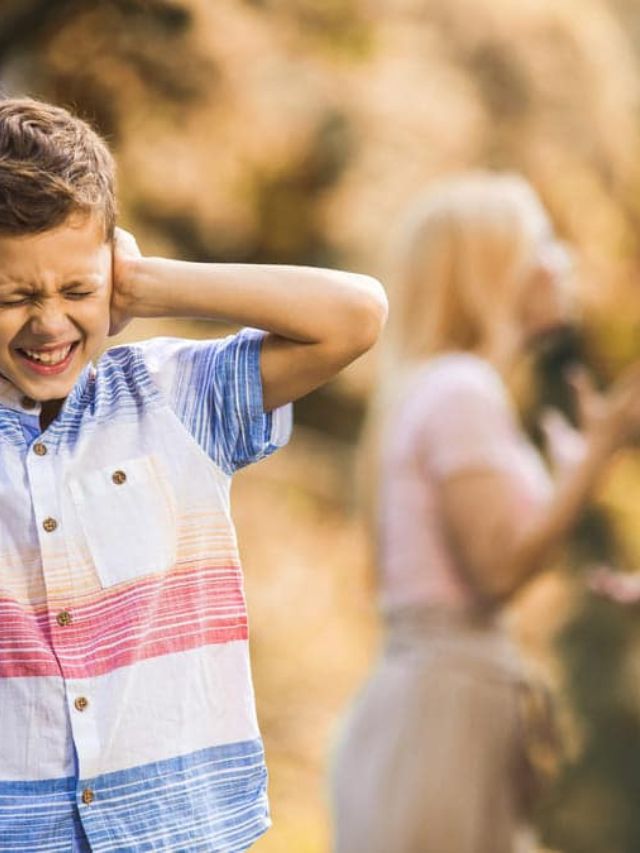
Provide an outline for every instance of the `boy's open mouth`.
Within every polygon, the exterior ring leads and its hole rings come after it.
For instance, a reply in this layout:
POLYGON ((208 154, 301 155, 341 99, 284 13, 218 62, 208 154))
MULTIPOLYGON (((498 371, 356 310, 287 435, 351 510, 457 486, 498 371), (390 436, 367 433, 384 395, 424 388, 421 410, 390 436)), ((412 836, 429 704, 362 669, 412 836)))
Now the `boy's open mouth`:
POLYGON ((16 351, 23 363, 31 369, 38 373, 46 375, 63 372, 68 366, 80 341, 76 341, 53 348, 40 349, 20 348, 16 348, 16 351))

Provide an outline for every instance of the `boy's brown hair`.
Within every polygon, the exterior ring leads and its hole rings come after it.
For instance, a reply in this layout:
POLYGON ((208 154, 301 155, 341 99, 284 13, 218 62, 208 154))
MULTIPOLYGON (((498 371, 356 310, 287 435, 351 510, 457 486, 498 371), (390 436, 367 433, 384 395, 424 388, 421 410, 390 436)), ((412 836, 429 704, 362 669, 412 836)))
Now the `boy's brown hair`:
POLYGON ((116 216, 115 185, 115 165, 107 145, 89 125, 63 108, 29 98, 0 98, 0 236, 16 236, 39 233, 58 226, 74 213, 95 214, 103 218, 106 240, 113 238, 116 216))

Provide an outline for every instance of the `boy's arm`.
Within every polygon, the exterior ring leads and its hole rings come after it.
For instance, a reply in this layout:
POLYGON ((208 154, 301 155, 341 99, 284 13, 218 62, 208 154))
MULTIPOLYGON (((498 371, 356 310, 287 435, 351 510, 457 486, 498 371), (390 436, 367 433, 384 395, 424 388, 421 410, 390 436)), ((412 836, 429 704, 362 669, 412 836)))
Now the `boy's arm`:
POLYGON ((114 251, 114 287, 112 299, 112 331, 118 331, 130 317, 187 317, 222 320, 266 330, 268 334, 262 346, 261 363, 264 410, 270 411, 305 394, 325 382, 374 344, 386 320, 387 303, 383 288, 377 280, 364 275, 306 267, 237 264, 195 263, 157 258, 140 258, 130 235, 119 234, 114 251))

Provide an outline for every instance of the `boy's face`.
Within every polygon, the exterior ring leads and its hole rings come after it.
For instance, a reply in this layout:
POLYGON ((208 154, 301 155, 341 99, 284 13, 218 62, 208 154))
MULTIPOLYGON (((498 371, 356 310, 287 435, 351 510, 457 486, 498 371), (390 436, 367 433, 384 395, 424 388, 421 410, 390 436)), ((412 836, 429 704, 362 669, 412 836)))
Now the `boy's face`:
POLYGON ((105 242, 103 225, 98 217, 81 217, 75 214, 61 225, 41 234, 22 236, 0 236, 0 373, 28 397, 38 401, 63 400, 68 396, 85 365, 98 354, 109 332, 112 258, 111 243, 105 242))

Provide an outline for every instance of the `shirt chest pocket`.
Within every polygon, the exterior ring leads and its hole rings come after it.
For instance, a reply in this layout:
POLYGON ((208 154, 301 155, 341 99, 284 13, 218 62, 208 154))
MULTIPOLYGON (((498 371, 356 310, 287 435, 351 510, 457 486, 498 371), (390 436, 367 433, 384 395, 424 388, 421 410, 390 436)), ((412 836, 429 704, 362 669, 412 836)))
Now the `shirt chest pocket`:
POLYGON ((144 575, 166 571, 174 564, 176 557, 176 518, 175 501, 169 481, 155 456, 146 456, 132 459, 84 474, 68 482, 76 512, 102 586, 109 587, 144 575))

